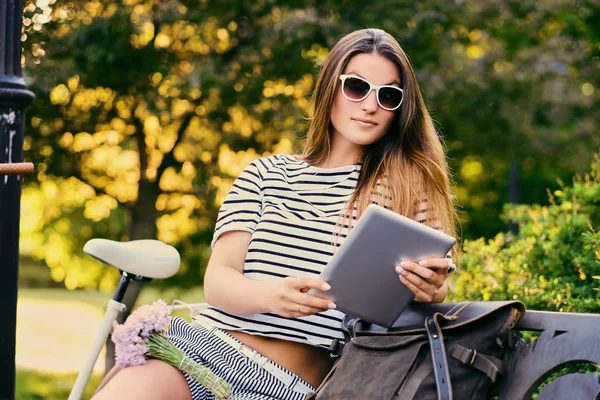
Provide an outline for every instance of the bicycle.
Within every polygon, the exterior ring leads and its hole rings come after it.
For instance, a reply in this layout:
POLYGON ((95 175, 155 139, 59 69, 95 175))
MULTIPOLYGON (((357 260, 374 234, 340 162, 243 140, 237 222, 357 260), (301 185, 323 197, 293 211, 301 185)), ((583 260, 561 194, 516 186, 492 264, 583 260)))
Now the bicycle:
MULTIPOLYGON (((158 240, 149 239, 121 242, 104 239, 91 239, 83 247, 84 252, 104 263, 120 269, 121 278, 114 295, 109 301, 99 330, 94 342, 71 390, 68 400, 80 400, 92 373, 93 368, 109 334, 116 325, 117 316, 126 310, 126 306, 122 302, 126 290, 131 281, 141 281, 145 282, 155 279, 165 279, 175 275, 180 265, 180 255, 175 248, 158 240)), ((202 308, 206 307, 207 303, 187 304, 175 299, 170 306, 171 311, 189 309, 193 313, 202 308)))

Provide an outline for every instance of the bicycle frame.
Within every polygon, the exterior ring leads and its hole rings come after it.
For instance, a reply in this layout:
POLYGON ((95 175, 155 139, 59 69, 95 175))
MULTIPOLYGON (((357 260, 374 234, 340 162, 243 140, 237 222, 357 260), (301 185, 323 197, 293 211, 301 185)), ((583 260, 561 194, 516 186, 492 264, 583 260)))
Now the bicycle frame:
MULTIPOLYGON (((122 278, 113 298, 109 300, 102 322, 93 344, 72 388, 68 400, 80 400, 82 397, 91 375, 94 366, 105 343, 109 335, 116 324, 116 320, 119 314, 125 311, 126 307, 122 302, 125 291, 129 283, 133 279, 145 279, 141 277, 131 277, 124 271, 122 278)), ((169 307, 170 311, 189 309, 192 316, 197 313, 199 309, 207 307, 207 303, 187 304, 178 300, 174 300, 169 307)))

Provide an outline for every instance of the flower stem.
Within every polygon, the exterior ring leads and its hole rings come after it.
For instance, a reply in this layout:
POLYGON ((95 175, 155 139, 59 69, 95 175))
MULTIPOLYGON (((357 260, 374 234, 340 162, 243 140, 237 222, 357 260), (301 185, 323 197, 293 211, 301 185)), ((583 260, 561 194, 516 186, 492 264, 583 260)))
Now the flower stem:
POLYGON ((214 393, 217 398, 222 399, 226 399, 231 393, 231 385, 223 379, 214 374, 210 369, 199 364, 187 356, 180 350, 176 347, 161 334, 151 334, 149 338, 147 356, 153 358, 162 360, 188 374, 209 390, 214 393))

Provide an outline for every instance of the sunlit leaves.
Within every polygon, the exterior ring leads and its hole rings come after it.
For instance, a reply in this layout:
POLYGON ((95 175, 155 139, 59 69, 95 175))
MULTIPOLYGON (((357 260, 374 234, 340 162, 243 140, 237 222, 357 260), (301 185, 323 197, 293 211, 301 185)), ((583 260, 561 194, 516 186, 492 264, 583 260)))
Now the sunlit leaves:
POLYGON ((169 166, 165 171, 160 181, 160 188, 164 191, 179 191, 188 192, 192 190, 192 179, 195 175, 195 172, 191 166, 192 170, 187 174, 181 174, 176 172, 175 168, 169 166))
POLYGON ((247 112, 247 110, 239 106, 229 107, 228 113, 230 117, 230 120, 224 124, 222 128, 224 133, 231 133, 236 132, 245 137, 250 137, 254 133, 262 129, 262 123, 257 119, 251 116, 247 112))
MULTIPOLYGON (((250 161, 265 154, 296 152, 313 109, 308 99, 314 87, 314 73, 337 39, 348 31, 365 26, 383 27, 399 39, 410 58, 432 113, 446 139, 453 168, 459 181, 455 193, 473 221, 465 225, 465 235, 491 235, 506 227, 496 216, 505 199, 510 157, 516 157, 527 191, 521 191, 523 201, 539 199, 559 173, 568 173, 584 163, 598 128, 596 66, 593 56, 598 56, 595 8, 583 0, 568 3, 552 0, 543 3, 482 0, 455 2, 432 0, 401 5, 385 0, 366 6, 359 2, 303 4, 263 1, 229 3, 131 0, 55 1, 27 0, 25 4, 23 39, 25 73, 38 101, 30 108, 25 146, 26 156, 37 162, 38 180, 65 185, 60 177, 69 177, 92 193, 74 209, 66 207, 68 195, 79 197, 78 190, 68 192, 46 212, 56 216, 31 229, 44 233, 42 241, 56 243, 50 230, 65 231, 61 218, 69 219, 70 250, 85 260, 80 248, 92 234, 126 241, 136 222, 157 221, 156 236, 181 249, 184 270, 199 283, 217 210, 235 176, 250 161)), ((58 268, 53 276, 68 278, 70 287, 85 280, 58 268)))
MULTIPOLYGON (((109 275, 111 283, 114 279, 114 271, 108 271, 89 258, 82 258, 78 255, 80 250, 73 247, 72 235, 79 235, 84 241, 93 237, 95 232, 86 223, 87 218, 97 221, 107 218, 116 205, 116 201, 108 196, 96 196, 92 187, 82 183, 75 178, 65 180, 45 181, 41 184, 24 187, 22 199, 21 234, 21 251, 43 260, 51 269, 51 277, 56 281, 64 281, 66 288, 73 289, 80 287, 94 288, 109 275)), ((96 236, 103 229, 103 227, 96 225, 96 236)), ((111 229, 121 229, 113 221, 111 229)))
POLYGON ((471 181, 476 182, 480 177, 483 171, 483 167, 481 163, 477 160, 473 158, 464 158, 460 171, 462 178, 471 181))
POLYGON ((311 44, 310 49, 304 50, 302 51, 301 56, 310 60, 317 65, 321 65, 329 53, 329 49, 318 44, 311 44))
POLYGON ((581 87, 581 92, 586 96, 591 96, 595 93, 595 89, 593 84, 588 82, 585 82, 581 87))
POLYGON ((156 37, 154 43, 155 47, 158 48, 167 48, 171 43, 171 38, 167 34, 160 32, 156 37))
POLYGON ((110 89, 100 87, 94 88, 86 88, 82 87, 73 94, 72 108, 71 112, 83 112, 90 111, 92 108, 97 107, 104 106, 110 103, 113 93, 110 89))
POLYGON ((246 151, 233 152, 227 144, 222 144, 219 153, 219 158, 218 163, 221 171, 232 177, 237 177, 248 164, 260 156, 260 155, 256 153, 255 149, 250 149, 246 151))
POLYGON ((283 137, 280 141, 273 146, 273 151, 271 151, 275 154, 281 153, 288 154, 293 154, 294 152, 294 144, 289 138, 283 137))
MULTIPOLYGON (((157 221, 158 231, 158 239, 168 243, 176 243, 190 236, 197 232, 199 227, 198 225, 200 220, 194 217, 195 209, 192 203, 191 207, 180 206, 172 213, 161 216, 157 221)), ((194 203, 199 200, 194 199, 194 203)))
MULTIPOLYGON (((102 195, 87 201, 83 212, 84 217, 95 222, 97 222, 107 218, 110 216, 111 210, 115 209, 118 205, 117 201, 113 197, 102 195)), ((64 232, 65 234, 68 232, 64 232)))
POLYGON ((65 105, 69 103, 70 99, 70 94, 68 89, 66 85, 60 84, 52 89, 50 93, 50 101, 54 104, 61 105, 65 105))
POLYGON ((519 223, 518 235, 499 234, 489 241, 482 239, 464 241, 464 251, 460 262, 461 266, 457 274, 451 291, 453 299, 492 300, 518 299, 524 301, 529 308, 557 311, 600 312, 600 302, 596 292, 599 286, 597 280, 600 275, 600 235, 597 230, 600 225, 600 176, 597 172, 600 159, 599 154, 590 173, 583 177, 576 177, 572 186, 566 186, 550 195, 551 206, 513 206, 506 209, 504 218, 519 223))
MULTIPOLYGON (((149 21, 144 22, 139 24, 139 32, 131 35, 130 37, 131 45, 135 48, 141 48, 147 46, 154 38, 154 44, 156 48, 167 47, 170 42, 170 40, 166 37, 168 41, 166 46, 161 46, 164 42, 164 35, 160 33, 155 37, 155 27, 153 23, 149 21)), ((132 16, 132 21, 136 23, 135 12, 132 16)))
POLYGON ((116 146, 99 146, 91 151, 82 158, 81 173, 86 180, 95 187, 105 192, 116 199, 121 203, 126 203, 135 201, 138 197, 139 165, 139 160, 137 152, 120 148, 116 146))

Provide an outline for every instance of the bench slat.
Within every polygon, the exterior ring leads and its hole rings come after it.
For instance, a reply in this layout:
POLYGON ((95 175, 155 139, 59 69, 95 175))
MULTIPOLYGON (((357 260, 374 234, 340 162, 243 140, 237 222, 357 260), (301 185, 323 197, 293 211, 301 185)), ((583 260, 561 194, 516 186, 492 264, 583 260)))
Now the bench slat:
MULTIPOLYGON (((517 326, 518 330, 542 332, 537 341, 519 346, 513 351, 511 366, 503 382, 499 400, 529 400, 532 394, 541 382, 558 369, 567 365, 582 362, 588 362, 600 364, 600 342, 597 337, 600 330, 600 315, 590 314, 546 312, 538 311, 528 311, 517 326)), ((583 399, 588 397, 579 397, 576 393, 580 390, 590 390, 596 393, 600 392, 600 386, 597 375, 592 375, 596 383, 596 388, 588 388, 593 378, 585 378, 586 384, 580 388, 570 390, 575 395, 568 398, 575 399, 583 399)), ((548 392, 546 399, 559 399, 559 397, 554 397, 554 393, 548 392)), ((568 382, 572 379, 584 379, 584 378, 563 378, 560 382, 568 382)), ((561 388, 565 383, 557 382, 555 388, 561 388)))
POLYGON ((549 383, 541 392, 537 399, 538 400, 545 400, 568 399, 574 400, 579 399, 596 399, 600 390, 600 386, 597 375, 593 374, 574 373, 572 374, 562 376, 549 383))

